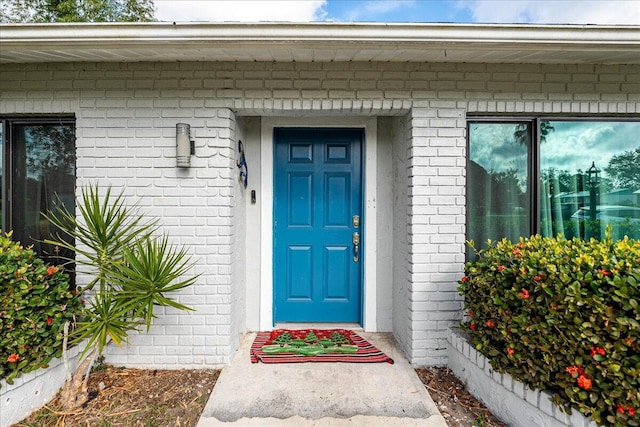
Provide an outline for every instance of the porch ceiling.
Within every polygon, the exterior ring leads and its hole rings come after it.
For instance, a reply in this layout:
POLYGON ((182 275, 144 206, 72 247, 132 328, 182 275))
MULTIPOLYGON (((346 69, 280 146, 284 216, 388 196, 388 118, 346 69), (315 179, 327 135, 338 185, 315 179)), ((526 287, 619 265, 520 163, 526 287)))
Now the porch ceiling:
POLYGON ((427 24, 277 23, 116 23, 102 24, 73 23, 69 24, 0 24, 0 63, 87 62, 142 62, 201 61, 336 62, 359 61, 401 62, 433 62, 583 64, 640 64, 640 26, 427 24))

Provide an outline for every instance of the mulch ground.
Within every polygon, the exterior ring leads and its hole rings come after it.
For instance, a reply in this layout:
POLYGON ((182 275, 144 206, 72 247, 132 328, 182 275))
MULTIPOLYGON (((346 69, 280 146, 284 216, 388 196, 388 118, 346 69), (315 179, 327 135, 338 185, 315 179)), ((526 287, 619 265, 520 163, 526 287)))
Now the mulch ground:
POLYGON ((89 426, 112 427, 188 427, 195 426, 216 382, 219 374, 219 370, 144 370, 103 366, 91 373, 88 385, 90 401, 76 411, 66 412, 60 407, 57 397, 49 404, 15 426, 17 427, 64 427, 89 426))
POLYGON ((467 427, 471 426, 486 427, 509 427, 498 419, 472 395, 467 391, 466 387, 453 373, 450 369, 441 367, 416 368, 416 372, 445 419, 449 427, 467 427))

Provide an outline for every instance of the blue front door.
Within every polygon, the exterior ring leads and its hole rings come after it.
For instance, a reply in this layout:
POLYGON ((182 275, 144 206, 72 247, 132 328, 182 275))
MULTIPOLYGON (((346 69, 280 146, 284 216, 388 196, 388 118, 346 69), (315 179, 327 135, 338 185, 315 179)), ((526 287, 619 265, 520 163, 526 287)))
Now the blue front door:
POLYGON ((361 129, 276 128, 274 135, 275 154, 274 165, 274 316, 275 322, 361 322, 361 273, 362 221, 361 156, 363 133, 361 129))

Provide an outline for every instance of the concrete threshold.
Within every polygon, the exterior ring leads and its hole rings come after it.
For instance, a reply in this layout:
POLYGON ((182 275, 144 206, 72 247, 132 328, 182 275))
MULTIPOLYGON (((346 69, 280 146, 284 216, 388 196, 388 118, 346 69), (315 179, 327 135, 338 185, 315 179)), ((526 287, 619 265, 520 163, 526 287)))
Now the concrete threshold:
POLYGON ((328 363, 254 364, 250 362, 249 350, 256 333, 250 333, 245 336, 231 364, 223 369, 199 421, 198 427, 233 426, 351 426, 360 425, 394 427, 408 426, 447 427, 446 423, 427 391, 391 334, 385 333, 358 333, 392 358, 395 363, 328 363))

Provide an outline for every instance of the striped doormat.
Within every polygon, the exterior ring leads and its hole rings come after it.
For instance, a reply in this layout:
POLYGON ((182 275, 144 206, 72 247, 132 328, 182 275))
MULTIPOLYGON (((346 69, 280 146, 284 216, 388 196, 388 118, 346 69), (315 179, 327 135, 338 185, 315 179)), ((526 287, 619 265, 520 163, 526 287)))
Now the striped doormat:
POLYGON ((351 330, 339 329, 313 329, 295 330, 280 329, 269 332, 262 332, 258 333, 250 349, 251 363, 285 363, 318 362, 376 363, 385 362, 393 364, 393 359, 351 330))

